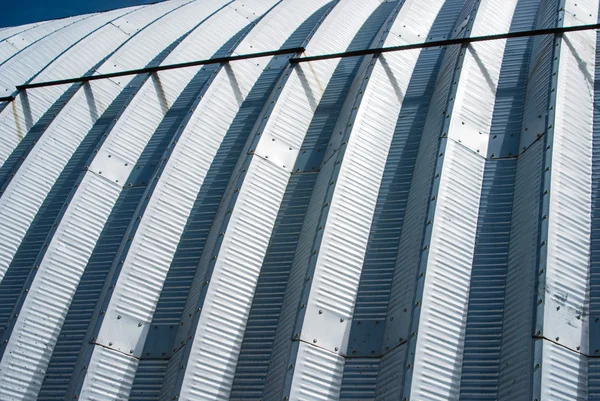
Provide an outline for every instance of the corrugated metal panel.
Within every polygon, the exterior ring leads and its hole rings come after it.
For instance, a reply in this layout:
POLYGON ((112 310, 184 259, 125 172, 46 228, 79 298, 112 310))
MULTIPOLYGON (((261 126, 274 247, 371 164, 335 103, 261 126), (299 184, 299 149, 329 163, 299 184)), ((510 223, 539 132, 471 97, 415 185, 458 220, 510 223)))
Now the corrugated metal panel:
POLYGON ((70 299, 78 286, 81 275, 98 237, 106 221, 106 217, 118 196, 120 186, 95 174, 87 174, 81 182, 69 206, 62 217, 61 223, 47 247, 44 257, 37 267, 36 278, 27 290, 29 293, 20 309, 17 320, 11 324, 12 330, 19 333, 18 340, 15 336, 6 346, 0 368, 0 398, 8 400, 35 400, 40 387, 62 323, 70 305, 70 299))
POLYGON ((10 35, 0 42, 0 65, 25 48, 61 29, 86 17, 87 16, 78 16, 54 21, 50 21, 19 32, 10 35))
MULTIPOLYGON (((147 49, 143 54, 138 54, 138 62, 160 62, 165 58, 160 56, 161 45, 166 47, 173 42, 181 39, 182 33, 195 27, 198 23, 202 23, 210 14, 219 9, 225 2, 217 2, 207 5, 198 2, 193 12, 182 8, 186 2, 180 4, 168 2, 140 9, 135 8, 124 15, 119 14, 112 20, 69 48, 41 71, 34 76, 31 82, 42 82, 92 74, 99 68, 105 68, 112 61, 106 59, 115 54, 119 54, 123 48, 147 49), (164 29, 174 24, 164 16, 179 12, 191 14, 194 18, 177 25, 177 29, 164 29), (161 42, 156 40, 154 29, 161 30, 161 42), (126 32, 121 29, 123 25, 131 26, 126 32)), ((4 109, 0 115, 0 131, 8 140, 0 146, 0 163, 10 156, 17 159, 23 156, 23 139, 33 130, 42 132, 47 124, 39 124, 44 112, 52 107, 54 112, 46 116, 50 122, 71 98, 64 93, 69 86, 44 87, 20 93, 12 108, 4 109)), ((134 75, 114 81, 125 87, 134 75)), ((75 91, 81 84, 74 84, 70 88, 75 91)), ((220 43, 217 38, 209 44, 213 45, 220 43)), ((35 136, 28 141, 38 140, 35 136)))
POLYGON ((26 32, 26 31, 54 22, 51 20, 49 21, 42 21, 28 24, 24 25, 16 26, 2 28, 0 35, 0 41, 3 41, 17 34, 26 32))
MULTIPOLYGON (((592 167, 592 204, 590 258, 590 264, 589 293, 590 300, 589 311, 589 321, 590 325, 589 336, 589 342, 590 354, 595 356, 600 354, 600 342, 599 338, 600 328, 600 283, 599 254, 600 248, 598 240, 600 239, 599 230, 600 219, 598 219, 599 205, 600 200, 599 196, 600 182, 600 151, 598 133, 600 133, 600 111, 596 106, 600 98, 600 87, 595 84, 594 91, 593 128, 592 167)), ((588 395, 589 399, 595 401, 600 399, 600 358, 588 358, 588 395)), ((596 68, 594 74, 594 79, 596 83, 600 78, 600 69, 596 68)), ((596 51, 596 67, 600 62, 600 54, 596 51)), ((596 44, 600 39, 600 32, 596 32, 596 44)))
POLYGON ((120 15, 130 10, 115 10, 104 13, 96 14, 86 18, 80 19, 37 42, 32 45, 27 47, 16 55, 0 66, 0 91, 3 96, 10 96, 15 90, 15 86, 25 83, 48 64, 76 43, 97 29, 120 15))
MULTIPOLYGON (((149 29, 145 29, 144 33, 125 43, 106 59, 103 64, 95 69, 94 75, 141 68, 149 64, 158 53, 206 18, 230 1, 222 0, 207 2, 184 0, 176 0, 154 4, 152 10, 160 9, 165 15, 153 23, 149 29)), ((120 19, 118 26, 121 30, 126 29, 126 33, 131 34, 144 27, 144 21, 139 18, 120 19)), ((125 80, 121 85, 127 85, 125 80)))
POLYGON ((111 99, 119 93, 121 88, 109 81, 102 81, 89 84, 85 89, 78 92, 74 101, 69 104, 65 112, 70 118, 61 120, 51 126, 36 145, 6 188, 0 199, 0 222, 3 240, 0 246, 0 281, 5 274, 20 244, 44 199, 67 164, 83 139, 110 103, 111 99))
MULTIPOLYGON (((2 137, 0 144, 0 165, 3 169, 5 164, 17 147, 26 148, 31 147, 31 142, 39 140, 39 136, 56 115, 58 110, 53 110, 49 114, 52 105, 51 101, 47 102, 46 99, 57 99, 70 88, 68 85, 57 85, 23 93, 19 93, 13 101, 0 111, 0 134, 2 137), (40 131, 33 126, 40 121, 44 115, 50 117, 43 122, 44 128, 40 131), (38 135, 27 136, 33 131, 37 131, 38 135)), ((67 100, 71 98, 72 92, 67 100)), ((4 174, 3 180, 6 179, 4 174)))
MULTIPOLYGON (((127 262, 132 256, 142 257, 147 251, 148 245, 154 241, 161 244, 161 256, 155 255, 154 261, 163 260, 165 266, 157 270, 155 287, 145 285, 148 297, 158 296, 169 264, 193 203, 194 197, 226 132, 238 109, 262 70, 252 62, 241 62, 226 67, 220 71, 204 96, 207 101, 201 101, 187 126, 170 155, 169 160, 160 173, 161 179, 153 190, 153 198, 157 202, 149 202, 144 213, 149 216, 165 214, 170 216, 171 222, 166 227, 167 219, 162 218, 153 220, 142 219, 124 263, 123 270, 115 290, 114 302, 109 303, 107 314, 111 320, 106 320, 100 329, 97 342, 104 344, 108 343, 112 324, 111 307, 116 308, 117 312, 124 316, 134 314, 136 321, 151 321, 157 299, 153 301, 149 298, 147 304, 139 304, 139 293, 131 287, 136 282, 135 271, 145 266, 133 263, 130 268, 127 262), (196 184, 188 186, 188 193, 179 191, 184 185, 174 186, 174 180, 185 180, 189 184, 192 178, 196 184), (164 232, 170 226, 174 235, 161 237, 157 229, 164 232), (206 158, 197 159, 197 151, 205 151, 206 158), (133 295, 137 297, 133 304, 128 298, 133 295), (176 209, 169 210, 167 205, 177 205, 176 209), (120 282, 124 283, 122 291, 119 286, 120 282), (203 135, 195 136, 202 131, 203 135), (214 119, 219 114, 219 120, 214 119), (140 242, 135 242, 138 237, 140 242)), ((132 349, 135 355, 141 355, 142 349, 125 346, 132 349)), ((279 37, 280 42, 286 37, 284 31, 279 37)), ((115 347, 121 346, 115 342, 115 347)), ((89 377, 85 380, 95 380, 89 377)))
MULTIPOLYGON (((600 159, 597 152, 596 44, 600 36, 586 31, 552 35, 290 64, 292 54, 58 86, 23 91, 0 107, 0 400, 165 400, 180 399, 289 400, 591 400, 600 399, 597 183, 600 159)), ((437 1, 173 0, 155 4, 0 30, 0 73, 10 94, 18 84, 210 58, 303 46, 309 55, 538 28, 596 23, 598 0, 443 0, 437 1)))

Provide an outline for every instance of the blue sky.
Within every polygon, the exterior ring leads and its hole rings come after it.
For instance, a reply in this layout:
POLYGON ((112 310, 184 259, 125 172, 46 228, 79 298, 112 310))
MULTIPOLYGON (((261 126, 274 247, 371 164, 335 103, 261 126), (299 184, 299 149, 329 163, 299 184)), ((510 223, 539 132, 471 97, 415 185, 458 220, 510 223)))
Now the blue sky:
POLYGON ((8 0, 2 4, 2 12, 0 12, 0 27, 20 25, 33 22, 70 16, 125 7, 135 5, 153 3, 158 0, 26 0, 22 1, 8 0))

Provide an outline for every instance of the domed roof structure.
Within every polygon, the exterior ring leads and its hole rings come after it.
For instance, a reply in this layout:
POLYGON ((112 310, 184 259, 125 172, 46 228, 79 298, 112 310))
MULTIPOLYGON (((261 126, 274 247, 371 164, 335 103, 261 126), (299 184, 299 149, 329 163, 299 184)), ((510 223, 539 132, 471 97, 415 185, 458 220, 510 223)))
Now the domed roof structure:
POLYGON ((0 29, 0 401, 53 400, 415 400, 600 400, 600 117, 597 57, 598 0, 172 0, 159 3, 0 29))

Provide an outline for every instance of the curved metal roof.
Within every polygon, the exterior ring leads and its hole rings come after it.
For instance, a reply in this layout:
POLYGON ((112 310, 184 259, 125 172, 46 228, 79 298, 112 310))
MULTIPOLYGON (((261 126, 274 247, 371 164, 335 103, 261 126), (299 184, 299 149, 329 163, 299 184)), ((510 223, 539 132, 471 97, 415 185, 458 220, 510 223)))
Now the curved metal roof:
POLYGON ((596 30, 590 29, 358 55, 301 61, 306 57, 499 34, 597 24, 599 3, 595 0, 175 0, 5 29, 0 36, 0 156, 0 400, 538 400, 600 400, 600 233, 599 229, 600 129, 597 104, 596 30))

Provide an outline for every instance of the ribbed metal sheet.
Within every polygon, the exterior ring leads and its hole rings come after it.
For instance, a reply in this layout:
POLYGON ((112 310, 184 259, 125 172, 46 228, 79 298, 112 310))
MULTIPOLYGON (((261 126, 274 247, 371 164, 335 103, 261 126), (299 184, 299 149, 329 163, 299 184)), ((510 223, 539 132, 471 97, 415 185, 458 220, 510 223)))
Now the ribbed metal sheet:
POLYGON ((508 32, 597 23, 598 0, 318 0, 171 0, 149 5, 0 29, 0 90, 16 99, 0 104, 0 397, 1 401, 60 400, 448 400, 600 400, 599 176, 598 36, 593 30, 299 63, 289 63, 290 58, 508 32), (301 47, 303 52, 17 91, 17 85, 229 56, 301 47))

